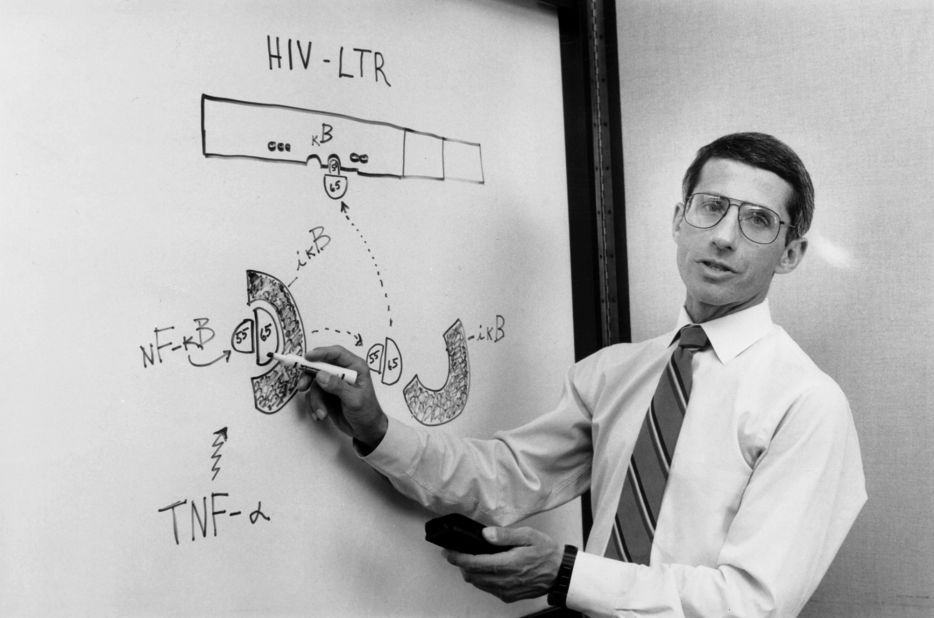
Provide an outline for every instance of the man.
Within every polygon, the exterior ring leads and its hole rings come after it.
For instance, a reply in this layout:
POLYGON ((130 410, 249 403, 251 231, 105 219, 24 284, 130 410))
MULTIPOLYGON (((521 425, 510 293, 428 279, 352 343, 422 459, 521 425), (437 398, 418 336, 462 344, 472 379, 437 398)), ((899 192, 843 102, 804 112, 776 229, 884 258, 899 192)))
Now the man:
POLYGON ((362 375, 354 386, 319 373, 306 396, 314 417, 329 416, 354 439, 359 453, 405 494, 438 512, 461 511, 482 521, 505 525, 567 502, 590 488, 595 522, 583 552, 530 528, 487 527, 483 533, 491 543, 513 547, 500 554, 476 556, 447 552, 447 560, 461 569, 466 581, 507 601, 549 594, 549 602, 594 616, 795 616, 819 583, 866 499, 858 442, 845 395, 771 319, 766 298, 773 275, 793 272, 805 255, 813 205, 812 180, 795 152, 768 134, 745 133, 725 136, 702 148, 686 173, 672 225, 678 268, 687 291, 677 329, 642 343, 613 345, 573 365, 556 408, 526 425, 485 440, 464 439, 411 427, 387 417, 378 404, 363 360, 340 348, 314 349, 307 358, 352 367, 362 375), (645 484, 656 462, 639 460, 641 434, 655 431, 656 453, 674 451, 663 465, 660 506, 651 506, 645 484), (682 410, 670 439, 658 422, 668 404, 655 403, 680 384, 682 410), (631 496, 638 502, 638 517, 617 516, 617 508, 631 496), (638 535, 647 535, 643 564, 628 560, 638 553, 638 535))

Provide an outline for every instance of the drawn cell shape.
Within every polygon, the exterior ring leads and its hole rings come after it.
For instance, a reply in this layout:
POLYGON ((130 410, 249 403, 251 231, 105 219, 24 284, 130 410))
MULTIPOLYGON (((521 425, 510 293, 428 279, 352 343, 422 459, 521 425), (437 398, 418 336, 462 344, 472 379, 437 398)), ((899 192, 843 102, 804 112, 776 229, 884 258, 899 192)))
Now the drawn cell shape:
MULTIPOLYGON (((305 338, 303 324, 295 301, 285 284, 275 277, 259 271, 247 270, 247 280, 248 306, 254 308, 255 323, 254 327, 258 364, 263 365, 269 362, 266 358, 266 351, 278 351, 285 354, 303 355, 305 338), (260 301, 274 310, 274 314, 259 306, 260 301), (277 350, 271 348, 274 333, 277 350)), ((299 368, 276 362, 265 374, 251 378, 256 410, 266 414, 274 414, 284 407, 295 393, 301 372, 299 368)))
POLYGON ((448 358, 448 375, 444 385, 436 390, 425 387, 416 374, 403 390, 404 398, 411 414, 421 424, 431 426, 444 424, 459 416, 466 404, 470 386, 470 373, 466 335, 461 321, 457 319, 443 334, 448 358))
POLYGON ((254 353, 254 319, 248 318, 242 321, 233 331, 231 337, 231 347, 239 353, 254 353))
POLYGON ((270 312, 264 308, 257 306, 254 310, 256 334, 256 361, 260 366, 265 365, 272 362, 267 353, 279 351, 279 330, 276 321, 270 312))
POLYGON ((381 380, 384 385, 392 386, 398 382, 402 373, 402 356, 397 344, 392 338, 386 338, 384 343, 379 343, 372 345, 367 354, 367 360, 368 366, 372 372, 381 375, 381 380))
POLYGON ((323 182, 326 194, 333 200, 341 199, 346 193, 348 186, 348 178, 341 174, 341 170, 340 157, 333 155, 328 158, 328 173, 323 176, 323 182))

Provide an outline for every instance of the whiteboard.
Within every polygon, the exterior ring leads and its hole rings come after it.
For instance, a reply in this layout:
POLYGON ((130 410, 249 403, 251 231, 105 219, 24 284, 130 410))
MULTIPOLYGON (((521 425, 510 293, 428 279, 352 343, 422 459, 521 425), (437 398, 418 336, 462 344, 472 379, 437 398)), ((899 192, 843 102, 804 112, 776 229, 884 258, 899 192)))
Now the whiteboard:
MULTIPOLYGON (((307 419, 294 397, 295 375, 265 358, 268 351, 300 353, 317 345, 340 344, 367 358, 387 414, 427 429, 481 437, 528 420, 552 406, 574 352, 559 39, 556 14, 534 2, 180 2, 30 2, 5 2, 0 27, 0 225, 0 276, 4 287, 0 407, 0 615, 104 615, 519 615, 544 601, 508 606, 474 589, 422 538, 429 513, 395 494, 332 427, 307 419)), ((578 503, 535 518, 533 524, 564 542, 580 542, 578 503)))

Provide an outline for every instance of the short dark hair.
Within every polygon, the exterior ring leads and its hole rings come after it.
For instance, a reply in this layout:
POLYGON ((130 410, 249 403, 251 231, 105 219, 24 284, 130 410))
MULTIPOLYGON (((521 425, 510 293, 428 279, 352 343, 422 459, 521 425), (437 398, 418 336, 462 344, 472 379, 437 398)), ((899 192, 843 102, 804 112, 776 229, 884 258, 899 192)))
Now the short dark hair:
POLYGON ((718 158, 736 161, 774 173, 790 184, 793 189, 793 195, 787 207, 791 220, 786 239, 786 243, 803 236, 808 230, 812 220, 814 208, 814 190, 810 175, 798 155, 787 145, 773 136, 763 133, 745 132, 732 134, 721 137, 700 149, 684 176, 682 184, 683 197, 685 201, 693 191, 698 182, 702 168, 709 159, 718 158))

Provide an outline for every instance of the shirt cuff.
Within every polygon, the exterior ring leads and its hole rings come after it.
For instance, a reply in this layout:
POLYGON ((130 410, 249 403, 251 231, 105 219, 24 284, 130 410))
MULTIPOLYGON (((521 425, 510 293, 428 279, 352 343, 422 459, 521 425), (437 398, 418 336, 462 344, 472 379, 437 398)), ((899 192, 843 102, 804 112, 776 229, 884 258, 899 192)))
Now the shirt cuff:
POLYGON ((373 468, 391 478, 402 476, 409 476, 419 458, 424 447, 423 441, 416 429, 397 420, 392 417, 388 417, 387 431, 380 443, 368 455, 362 455, 358 450, 358 455, 373 468))
POLYGON ((567 596, 567 608, 595 616, 615 616, 627 611, 640 615, 649 615, 668 618, 683 618, 678 591, 673 580, 664 568, 650 567, 620 561, 590 553, 579 552, 576 559, 567 596))

